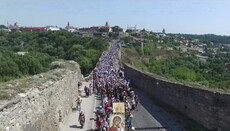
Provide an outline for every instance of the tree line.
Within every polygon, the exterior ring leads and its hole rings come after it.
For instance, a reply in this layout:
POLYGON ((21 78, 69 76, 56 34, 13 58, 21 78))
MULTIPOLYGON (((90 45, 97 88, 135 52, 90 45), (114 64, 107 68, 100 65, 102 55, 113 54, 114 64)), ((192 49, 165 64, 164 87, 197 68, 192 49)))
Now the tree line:
POLYGON ((189 40, 199 39, 200 40, 206 43, 211 43, 211 42, 219 44, 219 43, 224 44, 230 44, 230 36, 224 36, 212 34, 197 35, 193 34, 173 34, 171 35, 176 35, 184 37, 189 40))
POLYGON ((90 72, 90 71, 96 64, 102 52, 108 48, 108 42, 100 38, 82 37, 72 33, 66 32, 32 32, 14 33, 10 34, 8 33, 0 32, 0 77, 0 81, 7 81, 14 78, 19 78, 25 75, 33 75, 45 71, 49 69, 49 64, 53 61, 57 59, 74 60, 80 64, 81 70, 84 75, 90 72), (29 52, 24 55, 17 55, 16 52, 29 52))

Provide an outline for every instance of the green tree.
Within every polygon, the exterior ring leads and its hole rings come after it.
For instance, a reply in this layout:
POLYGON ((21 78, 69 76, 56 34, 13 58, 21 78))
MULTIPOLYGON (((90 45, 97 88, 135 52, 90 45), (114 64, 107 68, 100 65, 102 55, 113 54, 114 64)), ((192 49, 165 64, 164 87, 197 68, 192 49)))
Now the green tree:
POLYGON ((118 26, 114 26, 113 28, 112 26, 112 31, 115 32, 123 32, 123 29, 118 26))
POLYGON ((126 32, 128 33, 132 33, 132 30, 131 29, 127 29, 126 32))
POLYGON ((4 25, 0 25, 0 29, 6 29, 8 28, 4 25))
POLYGON ((132 43, 133 42, 133 38, 129 36, 125 37, 123 37, 122 40, 126 43, 132 43))

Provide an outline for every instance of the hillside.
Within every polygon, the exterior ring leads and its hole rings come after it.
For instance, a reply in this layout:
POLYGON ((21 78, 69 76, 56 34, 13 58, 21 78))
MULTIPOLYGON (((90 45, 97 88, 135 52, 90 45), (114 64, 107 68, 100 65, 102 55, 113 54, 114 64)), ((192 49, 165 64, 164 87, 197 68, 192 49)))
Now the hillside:
POLYGON ((131 43, 131 44, 122 48, 122 62, 130 64, 134 66, 139 69, 156 74, 171 80, 183 82, 187 82, 206 86, 210 88, 217 88, 225 90, 230 89, 230 71, 225 67, 225 63, 230 62, 229 54, 224 52, 220 50, 228 47, 212 48, 208 48, 208 49, 204 46, 202 47, 193 43, 193 47, 185 47, 184 51, 184 43, 180 43, 178 39, 171 36, 167 36, 163 37, 156 35, 149 34, 142 36, 144 44, 143 51, 144 54, 142 54, 141 47, 131 43), (204 53, 200 53, 199 50, 204 50, 204 53), (208 51, 212 51, 215 50, 215 53, 211 53, 208 51))
POLYGON ((219 43, 224 44, 230 44, 230 36, 225 36, 210 34, 199 35, 193 34, 171 34, 174 36, 178 36, 183 37, 190 40, 197 39, 201 40, 202 41, 208 43, 212 43, 210 42, 214 43, 221 44, 219 43))

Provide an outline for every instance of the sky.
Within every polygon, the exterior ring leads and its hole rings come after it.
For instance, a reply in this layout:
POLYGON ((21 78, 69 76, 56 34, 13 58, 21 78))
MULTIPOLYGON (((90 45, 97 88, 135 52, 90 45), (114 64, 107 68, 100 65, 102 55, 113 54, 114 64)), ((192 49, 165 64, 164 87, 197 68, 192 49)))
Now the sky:
POLYGON ((22 26, 43 26, 50 25, 62 27, 66 27, 68 20, 71 25, 77 27, 84 27, 104 25, 107 20, 110 26, 118 25, 126 30, 128 26, 133 26, 137 25, 137 28, 142 29, 151 30, 154 32, 160 32, 164 27, 167 33, 178 33, 201 34, 207 34, 230 35, 230 0, 1 0, 0 7, 0 24, 4 24, 17 22, 22 26))

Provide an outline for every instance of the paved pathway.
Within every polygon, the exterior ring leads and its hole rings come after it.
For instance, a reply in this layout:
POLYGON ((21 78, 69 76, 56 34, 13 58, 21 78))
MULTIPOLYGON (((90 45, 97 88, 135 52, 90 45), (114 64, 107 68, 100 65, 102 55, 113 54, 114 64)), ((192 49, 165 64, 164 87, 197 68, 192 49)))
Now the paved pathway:
POLYGON ((88 97, 85 96, 84 88, 85 86, 89 86, 89 82, 83 82, 82 86, 80 88, 81 92, 81 96, 83 100, 82 103, 81 108, 83 112, 85 112, 86 121, 83 129, 80 128, 80 123, 78 121, 79 111, 69 113, 69 114, 64 122, 61 126, 61 131, 88 131, 93 130, 91 129, 95 127, 94 117, 94 113, 93 113, 96 106, 96 104, 98 100, 94 94, 88 97))
POLYGON ((148 97, 144 92, 138 89, 135 89, 135 93, 137 93, 139 97, 140 101, 140 103, 138 106, 138 111, 134 111, 133 116, 134 114, 134 125, 136 129, 136 131, 185 131, 184 126, 177 122, 175 117, 168 113, 164 110, 158 106, 151 100, 153 98, 148 97))

